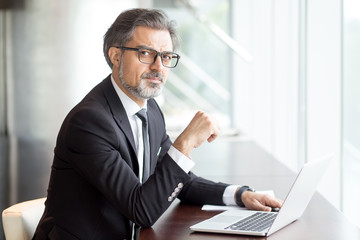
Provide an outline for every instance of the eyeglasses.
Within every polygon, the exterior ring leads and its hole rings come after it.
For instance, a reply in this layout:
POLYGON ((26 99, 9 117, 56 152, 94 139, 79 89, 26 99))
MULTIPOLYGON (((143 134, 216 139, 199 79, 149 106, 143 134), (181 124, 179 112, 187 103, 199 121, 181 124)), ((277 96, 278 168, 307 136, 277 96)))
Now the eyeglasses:
POLYGON ((141 63, 147 64, 151 64, 155 63, 158 56, 160 56, 161 60, 163 66, 169 68, 175 68, 177 65, 180 58, 181 57, 177 53, 165 51, 163 52, 159 52, 153 49, 144 47, 138 48, 133 48, 125 47, 119 46, 121 47, 115 47, 117 48, 125 50, 136 51, 138 52, 138 58, 141 63))

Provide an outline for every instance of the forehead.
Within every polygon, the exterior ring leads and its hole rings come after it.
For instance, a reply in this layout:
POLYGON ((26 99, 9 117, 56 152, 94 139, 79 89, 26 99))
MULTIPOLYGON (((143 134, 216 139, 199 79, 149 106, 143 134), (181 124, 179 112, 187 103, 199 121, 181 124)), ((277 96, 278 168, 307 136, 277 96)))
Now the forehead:
POLYGON ((160 51, 172 51, 173 49, 172 42, 170 34, 167 29, 163 30, 155 29, 147 27, 139 26, 137 27, 136 27, 135 31, 131 39, 128 43, 128 47, 133 47, 146 46, 154 49, 160 51))

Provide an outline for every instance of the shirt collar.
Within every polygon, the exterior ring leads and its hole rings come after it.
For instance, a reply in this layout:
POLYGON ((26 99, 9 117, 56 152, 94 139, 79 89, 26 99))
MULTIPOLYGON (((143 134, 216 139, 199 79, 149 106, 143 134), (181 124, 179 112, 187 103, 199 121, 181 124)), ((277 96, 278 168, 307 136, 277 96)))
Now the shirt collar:
POLYGON ((122 103, 125 110, 127 114, 128 118, 133 117, 138 111, 142 109, 142 108, 147 109, 147 101, 145 101, 145 103, 143 107, 141 108, 130 98, 126 95, 116 83, 113 77, 113 75, 111 75, 111 81, 114 88, 122 103))

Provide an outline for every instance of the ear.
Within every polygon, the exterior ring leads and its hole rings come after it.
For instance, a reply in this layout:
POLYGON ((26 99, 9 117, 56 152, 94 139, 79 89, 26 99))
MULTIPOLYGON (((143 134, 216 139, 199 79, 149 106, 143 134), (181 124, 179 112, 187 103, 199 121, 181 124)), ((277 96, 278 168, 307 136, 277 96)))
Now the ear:
POLYGON ((115 47, 110 47, 109 51, 108 52, 109 57, 113 65, 117 67, 118 68, 119 68, 120 62, 120 56, 121 50, 115 47))

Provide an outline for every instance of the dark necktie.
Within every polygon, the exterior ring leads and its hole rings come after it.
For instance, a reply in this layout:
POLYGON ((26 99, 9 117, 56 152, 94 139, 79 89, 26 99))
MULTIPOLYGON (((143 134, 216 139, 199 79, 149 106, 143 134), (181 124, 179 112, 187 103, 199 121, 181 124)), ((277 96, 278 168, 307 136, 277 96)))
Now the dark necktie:
MULTIPOLYGON (((140 111, 135 114, 140 118, 142 122, 142 126, 143 144, 143 171, 142 182, 144 183, 148 178, 150 174, 150 147, 148 135, 148 124, 146 111, 145 109, 141 109, 140 111)), ((138 240, 139 238, 140 228, 137 224, 134 227, 134 240, 138 240)))
POLYGON ((145 109, 141 109, 140 111, 135 114, 141 119, 142 123, 143 146, 143 174, 142 181, 143 183, 147 180, 150 175, 150 147, 148 135, 148 124, 146 111, 145 109))

